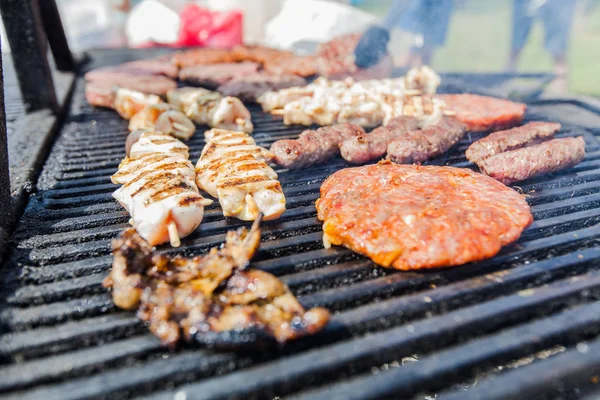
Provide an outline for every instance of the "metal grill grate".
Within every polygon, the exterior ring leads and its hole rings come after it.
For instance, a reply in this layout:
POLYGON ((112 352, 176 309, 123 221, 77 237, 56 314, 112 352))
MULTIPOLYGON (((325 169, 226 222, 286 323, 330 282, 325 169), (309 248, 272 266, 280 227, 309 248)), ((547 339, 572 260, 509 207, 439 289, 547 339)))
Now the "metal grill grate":
MULTIPOLYGON (((576 365, 593 366, 568 375, 571 385, 583 385, 600 366, 600 352, 581 352, 583 340, 591 340, 587 348, 597 349, 600 338, 600 270, 600 145, 591 131, 568 123, 559 136, 584 135, 588 152, 584 162, 570 170, 526 182, 521 188, 532 207, 535 221, 520 240, 490 260, 452 269, 421 272, 396 272, 373 267, 371 262, 341 247, 324 250, 314 205, 322 181, 333 172, 347 165, 340 159, 298 172, 278 171, 289 205, 282 219, 264 223, 262 245, 252 265, 278 275, 297 294, 304 307, 323 305, 335 312, 332 321, 323 333, 294 343, 277 352, 238 354, 185 346, 168 353, 132 314, 117 310, 100 284, 111 265, 110 242, 127 224, 128 216, 110 196, 115 187, 108 179, 124 155, 123 145, 127 124, 114 113, 90 108, 84 101, 82 81, 77 82, 72 110, 47 162, 41 178, 16 231, 10 256, 0 273, 3 289, 0 304, 0 323, 4 332, 0 337, 0 394, 17 398, 114 398, 151 395, 162 400, 183 391, 190 398, 261 398, 286 395, 303 398, 354 398, 387 397, 406 398, 428 391, 464 397, 480 395, 480 388, 450 394, 457 384, 483 372, 492 398, 507 396, 511 374, 493 368, 559 345, 566 351, 520 368, 532 379, 517 381, 525 393, 544 394, 558 378, 550 372, 565 358, 576 365), (402 358, 417 354, 419 361, 403 365, 402 358)), ((241 225, 240 221, 223 219, 217 202, 208 208, 201 229, 184 239, 180 250, 165 248, 160 251, 198 254, 223 241, 225 231, 241 225)), ((252 110, 257 142, 266 148, 275 140, 295 137, 303 128, 290 128, 256 108, 252 110)), ((463 154, 473 136, 433 163, 470 167, 463 154)), ((203 146, 202 128, 189 143, 194 162, 203 146)), ((532 107, 528 119, 549 119, 552 107, 532 107)))

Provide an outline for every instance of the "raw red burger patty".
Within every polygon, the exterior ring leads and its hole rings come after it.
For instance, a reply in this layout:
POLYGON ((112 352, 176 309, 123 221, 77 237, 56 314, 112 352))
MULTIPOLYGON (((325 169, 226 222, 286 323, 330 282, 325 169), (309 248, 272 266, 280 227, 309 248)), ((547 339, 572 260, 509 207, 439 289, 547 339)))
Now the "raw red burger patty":
POLYGON ((506 100, 471 94, 444 94, 434 96, 445 101, 447 105, 447 109, 457 113, 456 117, 467 125, 469 131, 482 131, 506 129, 521 124, 523 120, 526 107, 525 104, 517 103, 506 100))
POLYGON ((319 220, 323 220, 324 241, 337 245, 343 245, 370 258, 379 265, 404 270, 453 266, 493 257, 505 245, 517 240, 523 231, 533 220, 528 204, 522 196, 512 189, 489 177, 469 170, 450 167, 403 165, 383 161, 378 164, 346 169, 336 172, 323 183, 316 205, 319 220))

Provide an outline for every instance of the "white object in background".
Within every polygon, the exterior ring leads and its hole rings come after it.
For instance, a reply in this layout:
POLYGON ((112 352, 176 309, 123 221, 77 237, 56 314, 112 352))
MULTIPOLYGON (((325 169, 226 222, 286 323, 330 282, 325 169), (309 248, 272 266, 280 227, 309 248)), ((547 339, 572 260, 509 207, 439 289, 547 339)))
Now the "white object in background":
POLYGON ((280 11, 281 7, 281 0, 207 0, 198 2, 201 6, 205 6, 214 11, 221 11, 238 10, 243 12, 244 36, 244 43, 251 44, 259 43, 264 39, 265 33, 265 26, 268 21, 280 11))
POLYGON ((144 0, 132 9, 126 25, 126 32, 130 46, 138 46, 143 45, 149 42, 155 42, 168 44, 177 42, 180 26, 180 18, 178 13, 169 7, 156 0, 144 0))
POLYGON ((266 33, 265 44, 274 47, 293 50, 298 46, 305 45, 310 42, 322 43, 344 34, 364 31, 369 26, 378 22, 376 17, 349 6, 331 1, 317 0, 287 0, 283 5, 281 12, 266 25, 266 33))

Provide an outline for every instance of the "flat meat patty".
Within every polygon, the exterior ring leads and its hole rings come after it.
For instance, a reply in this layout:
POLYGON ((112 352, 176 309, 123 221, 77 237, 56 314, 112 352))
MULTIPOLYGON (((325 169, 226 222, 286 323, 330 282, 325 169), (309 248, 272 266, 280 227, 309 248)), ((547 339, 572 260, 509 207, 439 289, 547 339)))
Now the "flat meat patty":
POLYGON ((265 72, 258 72, 248 75, 234 78, 218 87, 216 90, 225 96, 239 97, 242 101, 254 102, 264 93, 270 91, 275 91, 289 87, 302 86, 306 85, 306 80, 298 76, 289 74, 276 74, 265 72))
POLYGON ((537 144, 550 139, 561 129, 561 124, 548 122, 531 122, 527 124, 507 130, 495 132, 486 137, 475 142, 466 150, 466 157, 472 162, 477 163, 484 159, 499 153, 519 149, 533 144, 537 144))
POLYGON ((505 245, 517 240, 523 231, 533 220, 529 207, 523 196, 493 179, 470 170, 451 167, 400 165, 385 161, 378 164, 346 169, 336 172, 323 183, 316 205, 319 219, 323 221, 324 240, 325 244, 343 245, 370 258, 381 266, 405 270, 455 266, 492 257, 505 245))
POLYGON ((497 154, 480 161, 478 165, 482 172, 504 183, 509 184, 531 178, 539 175, 572 167, 580 163, 585 155, 585 143, 583 137, 565 138, 554 139, 535 145, 497 154))
POLYGON ((90 71, 85 74, 85 79, 88 81, 93 81, 111 79, 111 76, 117 73, 126 73, 138 75, 163 75, 172 79, 176 79, 178 74, 178 67, 171 62, 158 60, 138 60, 114 66, 98 68, 90 71))
POLYGON ((287 56, 281 57, 279 59, 265 62, 264 67, 266 71, 273 73, 294 74, 303 77, 309 77, 317 74, 317 58, 314 56, 304 56, 291 55, 287 56))
POLYGON ((242 62, 240 63, 226 63, 207 65, 200 65, 182 69, 179 73, 179 77, 182 81, 196 84, 212 88, 215 88, 233 79, 257 73, 260 65, 252 62, 242 62))
POLYGON ((184 50, 176 53, 171 57, 171 61, 180 68, 185 68, 198 65, 203 65, 221 63, 229 63, 238 61, 232 50, 226 49, 198 48, 200 49, 196 49, 184 50))
POLYGON ((445 101, 447 105, 447 110, 455 111, 457 118, 466 124, 469 131, 484 131, 506 129, 521 124, 523 120, 526 107, 524 104, 509 101, 490 97, 471 94, 446 94, 444 95, 436 95, 435 97, 445 101))

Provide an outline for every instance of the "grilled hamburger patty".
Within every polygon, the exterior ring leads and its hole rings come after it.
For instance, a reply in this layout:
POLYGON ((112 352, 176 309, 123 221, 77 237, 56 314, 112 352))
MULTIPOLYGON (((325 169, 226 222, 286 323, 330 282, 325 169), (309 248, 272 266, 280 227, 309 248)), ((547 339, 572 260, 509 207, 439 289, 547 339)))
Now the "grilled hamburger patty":
POLYGON ((521 195, 493 179, 469 170, 449 167, 401 165, 385 161, 378 164, 341 170, 329 177, 321 186, 320 197, 316 203, 318 218, 324 222, 324 244, 343 245, 370 258, 379 265, 404 270, 453 266, 494 256, 505 245, 518 239, 521 233, 533 220, 529 207, 521 195))
POLYGON ((523 120, 526 107, 524 104, 509 101, 490 97, 471 94, 445 94, 434 96, 446 102, 448 110, 455 111, 458 119, 467 125, 467 131, 482 131, 506 129, 520 124, 523 120))
POLYGON ((531 122, 522 126, 503 131, 495 132, 486 137, 475 142, 466 150, 466 157, 471 161, 478 164, 480 161, 496 154, 525 147, 529 145, 541 143, 545 140, 551 139, 561 128, 561 124, 548 122, 531 122))
POLYGON ((477 164, 482 172, 506 184, 517 182, 539 175, 572 167, 581 162, 585 155, 585 143, 583 137, 551 139, 539 144, 497 154, 481 161, 477 164))
POLYGON ((248 75, 236 77, 221 85, 216 90, 225 96, 230 96, 239 98, 244 101, 250 102, 254 102, 264 93, 270 91, 274 91, 290 87, 302 86, 306 85, 306 80, 298 76, 289 74, 277 74, 266 72, 259 72, 248 75))

